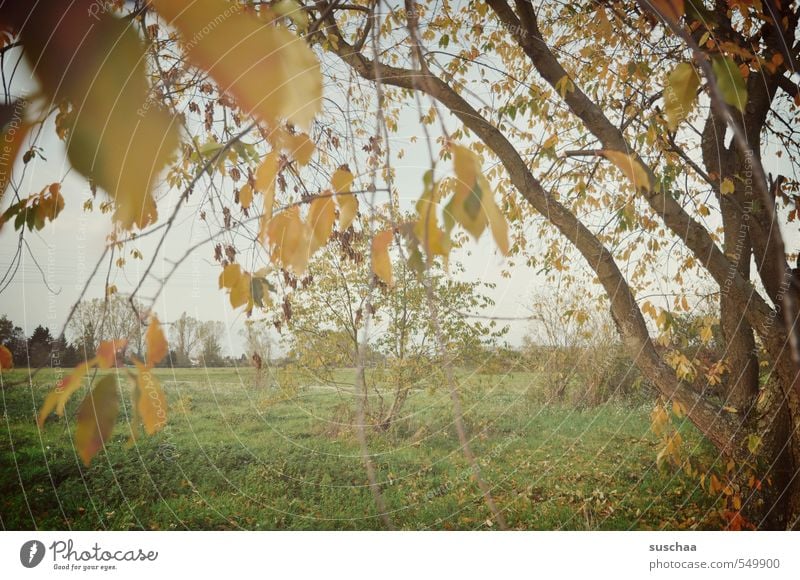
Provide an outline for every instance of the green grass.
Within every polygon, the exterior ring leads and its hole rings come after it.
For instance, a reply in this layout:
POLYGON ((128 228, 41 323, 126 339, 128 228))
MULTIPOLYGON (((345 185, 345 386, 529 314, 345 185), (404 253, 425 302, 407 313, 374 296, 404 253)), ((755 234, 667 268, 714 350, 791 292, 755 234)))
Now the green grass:
MULTIPOLYGON (((86 469, 76 457, 71 435, 75 410, 82 395, 76 394, 63 419, 53 418, 40 431, 34 422, 36 411, 55 380, 50 372, 40 373, 26 383, 8 386, 8 382, 27 377, 27 370, 3 374, 0 435, 0 525, 9 529, 381 529, 351 424, 353 403, 351 393, 301 387, 288 394, 253 386, 252 370, 218 369, 158 370, 170 403, 170 423, 160 434, 140 438, 135 447, 125 448, 128 430, 123 411, 111 444, 86 469)), ((658 442, 649 430, 649 406, 618 403, 583 410, 542 404, 541 393, 531 393, 536 377, 521 372, 502 376, 470 376, 460 373, 467 425, 483 472, 512 529, 632 529, 719 528, 715 508, 695 483, 672 471, 655 468, 658 442)), ((369 443, 395 526, 402 529, 487 529, 492 525, 453 432, 451 401, 442 386, 429 385, 411 395, 404 410, 405 418, 387 432, 371 432, 369 443)), ((710 453, 693 430, 684 430, 688 448, 695 453, 710 453)), ((352 371, 342 370, 335 377, 344 383, 352 380, 352 371)))

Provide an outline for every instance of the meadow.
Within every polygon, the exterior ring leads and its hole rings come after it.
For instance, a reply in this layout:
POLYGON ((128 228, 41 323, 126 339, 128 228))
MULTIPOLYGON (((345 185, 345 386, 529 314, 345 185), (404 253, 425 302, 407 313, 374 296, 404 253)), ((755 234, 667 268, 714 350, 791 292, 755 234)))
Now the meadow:
MULTIPOLYGON (((292 388, 279 388, 267 381, 256 387, 252 369, 222 369, 160 369, 157 373, 169 398, 169 422, 164 431, 128 446, 127 401, 110 445, 86 468, 78 459, 71 439, 78 397, 73 397, 64 418, 52 417, 40 431, 35 422, 36 411, 54 382, 53 371, 42 371, 25 383, 8 385, 27 376, 26 369, 3 374, 0 439, 0 523, 4 529, 145 529, 348 530, 381 529, 352 425, 354 403, 351 369, 335 373, 341 389, 297 381, 292 388)), ((459 375, 468 429, 484 474, 512 529, 540 530, 720 529, 719 511, 697 483, 673 468, 657 468, 658 441, 650 430, 651 399, 612 401, 596 407, 548 404, 541 395, 541 379, 528 372, 475 376, 463 370, 459 375)), ((414 530, 491 529, 492 523, 455 438, 449 394, 438 385, 425 385, 409 397, 402 420, 385 432, 370 432, 369 441, 383 492, 396 527, 414 530)), ((713 461, 713 455, 690 425, 681 426, 687 452, 713 461)))

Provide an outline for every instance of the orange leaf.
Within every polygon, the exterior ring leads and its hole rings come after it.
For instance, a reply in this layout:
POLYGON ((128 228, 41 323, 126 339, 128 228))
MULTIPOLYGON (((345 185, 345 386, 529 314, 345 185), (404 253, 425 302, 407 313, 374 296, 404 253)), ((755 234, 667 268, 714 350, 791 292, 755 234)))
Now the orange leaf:
POLYGON ((116 339, 118 340, 105 341, 101 342, 97 349, 95 358, 93 359, 100 369, 107 369, 116 366, 117 362, 117 354, 123 352, 127 345, 127 339, 116 339))
POLYGON ((161 326, 156 316, 152 315, 145 337, 147 348, 146 362, 150 368, 162 361, 168 353, 168 344, 161 326))
POLYGON ((91 460, 104 445, 112 433, 119 410, 118 385, 116 375, 107 375, 98 381, 91 393, 86 396, 79 407, 77 415, 77 426, 75 434, 75 442, 78 453, 84 464, 88 466, 91 460))
POLYGON ((0 370, 9 370, 13 368, 13 357, 11 351, 7 347, 0 345, 0 370))
POLYGON ((153 374, 150 369, 136 361, 138 371, 136 390, 136 408, 138 417, 141 421, 145 431, 149 436, 161 430, 165 426, 167 418, 167 404, 166 397, 157 378, 153 374))
POLYGON ((268 241, 271 248, 271 259, 285 268, 291 267, 297 275, 302 274, 306 269, 309 253, 309 242, 310 234, 308 226, 300 220, 299 209, 295 206, 284 211, 273 217, 268 226, 268 241))

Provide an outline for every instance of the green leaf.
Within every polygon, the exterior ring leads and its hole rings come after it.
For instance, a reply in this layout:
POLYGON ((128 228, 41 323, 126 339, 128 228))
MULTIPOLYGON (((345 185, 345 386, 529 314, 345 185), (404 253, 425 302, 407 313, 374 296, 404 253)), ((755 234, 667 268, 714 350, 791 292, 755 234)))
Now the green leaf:
POLYGON ((748 99, 746 84, 738 67, 733 60, 727 57, 718 57, 713 60, 712 65, 715 78, 717 85, 721 92, 725 102, 743 112, 748 99))
POLYGON ((748 449, 752 455, 756 453, 761 445, 762 440, 759 436, 754 434, 750 434, 747 439, 747 443, 748 449))
POLYGON ((75 435, 75 442, 78 453, 84 464, 88 466, 94 456, 98 453, 110 436, 113 430, 119 410, 118 387, 117 377, 113 375, 108 375, 99 380, 97 384, 81 403, 77 415, 77 427, 75 435))
POLYGON ((697 90, 701 81, 694 67, 688 61, 677 65, 668 76, 664 92, 664 104, 669 129, 674 131, 677 127, 689 114, 697 97, 697 90))

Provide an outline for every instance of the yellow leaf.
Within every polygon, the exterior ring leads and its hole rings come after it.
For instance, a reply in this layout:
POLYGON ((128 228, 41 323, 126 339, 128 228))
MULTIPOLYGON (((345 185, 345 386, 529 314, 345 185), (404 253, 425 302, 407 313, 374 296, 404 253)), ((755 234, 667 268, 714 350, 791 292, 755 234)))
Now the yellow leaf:
POLYGON ((237 308, 248 304, 252 301, 251 294, 251 275, 248 273, 242 273, 230 289, 230 302, 233 308, 237 308))
POLYGON ((556 82, 555 87, 558 91, 563 100, 568 92, 574 92, 575 86, 573 82, 568 75, 565 75, 556 82))
POLYGON ((168 344, 161 326, 156 316, 152 314, 148 328, 145 334, 145 340, 147 348, 146 360, 149 367, 152 367, 162 361, 168 353, 168 344))
POLYGON ((268 227, 268 243, 271 248, 271 259, 287 269, 291 267, 298 276, 306 270, 309 254, 309 242, 310 234, 308 226, 300 219, 299 210, 296 206, 291 207, 272 218, 268 227))
POLYGON ((253 196, 253 190, 249 184, 245 184, 239 192, 239 202, 242 208, 247 209, 249 208, 252 202, 253 196))
POLYGON ((261 191, 264 197, 263 206, 263 211, 260 223, 259 241, 264 244, 267 234, 267 228, 273 214, 275 187, 275 180, 279 169, 278 156, 277 151, 273 151, 265 156, 255 175, 255 186, 257 190, 261 191))
POLYGON ((441 195, 441 190, 438 183, 433 182, 432 174, 430 171, 425 174, 424 179, 425 188, 422 195, 416 204, 416 208, 418 217, 414 225, 414 235, 424 249, 429 258, 435 255, 448 256, 451 248, 451 242, 447 234, 437 226, 437 210, 441 195))
POLYGON ((721 194, 726 195, 733 194, 735 190, 735 186, 733 181, 729 178, 724 178, 720 186, 720 190, 721 194))
POLYGON ((678 418, 682 418, 686 415, 685 409, 681 403, 677 400, 673 400, 672 407, 673 412, 678 418))
POLYGON ((462 146, 452 145, 455 173, 457 182, 453 196, 445 209, 447 218, 451 218, 460 224, 476 239, 480 237, 486 226, 490 226, 495 242, 503 254, 507 255, 509 250, 508 227, 504 216, 495 203, 489 183, 482 173, 480 160, 476 154, 462 146))
POLYGON ((137 415, 148 435, 152 435, 160 430, 166 425, 167 415, 167 404, 166 397, 157 378, 153 374, 149 368, 136 361, 136 366, 138 370, 136 389, 137 393, 136 404, 137 415))
POLYGON ((234 96, 244 111, 252 114, 267 127, 279 125, 278 120, 283 119, 303 127, 309 126, 321 104, 322 80, 317 59, 307 44, 286 28, 278 24, 266 25, 243 10, 241 4, 219 0, 204 0, 200 2, 176 2, 172 0, 153 0, 152 5, 182 34, 189 61, 210 74, 222 90, 234 96))
POLYGON ((81 403, 77 415, 75 438, 76 449, 84 464, 88 466, 91 460, 104 445, 109 438, 113 430, 119 410, 118 385, 116 375, 107 375, 99 380, 97 384, 81 403))
POLYGON ((344 231, 351 225, 357 214, 358 210, 358 201, 356 197, 350 193, 354 177, 347 166, 343 165, 336 170, 331 179, 331 183, 336 195, 335 199, 339 209, 339 231, 344 231))
MULTIPOLYGON (((311 202, 308 217, 308 223, 311 229, 311 238, 309 246, 309 254, 313 254, 318 249, 327 243, 333 229, 333 224, 335 220, 335 210, 332 197, 325 197, 315 199, 311 202)), ((329 195, 330 191, 325 191, 322 195, 329 195)))
POLYGON ((299 133, 294 135, 286 134, 283 138, 281 144, 283 148, 289 152, 293 158, 297 160, 302 165, 308 164, 315 150, 315 145, 306 133, 299 133))
MULTIPOLYGON (((509 251, 508 224, 505 217, 495 203, 492 195, 487 195, 483 206, 495 242, 503 255, 508 255, 509 251)), ((482 188, 487 192, 491 192, 488 183, 482 175, 479 179, 482 183, 482 188)))
POLYGON ((688 116, 697 97, 697 90, 700 84, 700 79, 693 65, 687 61, 678 64, 668 76, 664 92, 664 105, 669 129, 674 131, 682 120, 688 116))
POLYGON ((621 170, 626 177, 633 185, 636 190, 641 189, 648 191, 652 188, 648 173, 642 164, 632 157, 622 152, 610 150, 603 150, 603 155, 621 170))
POLYGON ((390 228, 375 235, 372 241, 371 257, 372 269, 375 274, 385 283, 390 287, 394 285, 394 280, 391 262, 389 252, 389 248, 393 239, 393 232, 390 228))
POLYGON ((458 182, 456 188, 457 192, 467 193, 473 189, 476 183, 481 170, 481 165, 480 160, 477 155, 468 148, 458 145, 450 145, 453 152, 453 165, 456 178, 458 182))
POLYGON ((480 162, 477 156, 467 148, 456 145, 452 146, 456 184, 453 196, 444 210, 469 233, 476 239, 480 237, 488 222, 486 213, 483 206, 491 195, 490 191, 484 191, 478 179, 480 172, 480 162))
POLYGON ((243 272, 239 264, 233 264, 226 265, 219 277, 219 288, 225 288, 229 290, 229 299, 233 308, 237 308, 246 304, 250 307, 252 302, 251 291, 251 278, 250 274, 243 272))
POLYGON ((230 289, 237 283, 242 273, 240 264, 234 263, 233 264, 229 264, 224 267, 222 272, 219 277, 218 282, 220 289, 225 288, 230 289))

